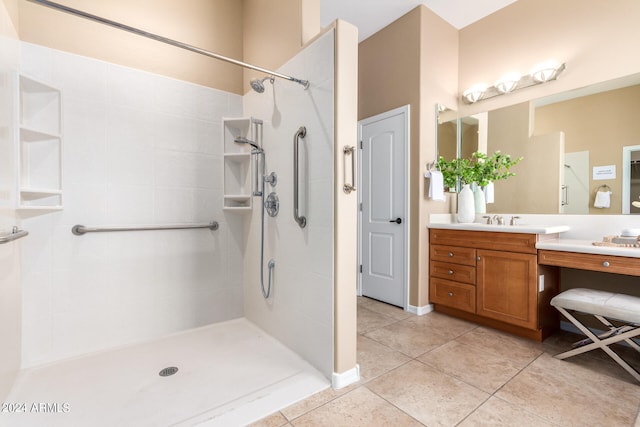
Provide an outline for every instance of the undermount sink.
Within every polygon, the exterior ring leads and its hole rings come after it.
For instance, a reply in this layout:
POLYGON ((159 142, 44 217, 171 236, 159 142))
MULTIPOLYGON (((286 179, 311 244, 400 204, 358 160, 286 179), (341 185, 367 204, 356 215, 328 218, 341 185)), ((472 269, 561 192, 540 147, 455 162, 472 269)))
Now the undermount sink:
POLYGON ((563 225, 546 225, 528 224, 506 225, 479 223, 430 223, 428 228, 435 228, 450 229, 474 231, 487 231, 496 232, 519 233, 544 234, 560 233, 568 231, 571 227, 563 225))

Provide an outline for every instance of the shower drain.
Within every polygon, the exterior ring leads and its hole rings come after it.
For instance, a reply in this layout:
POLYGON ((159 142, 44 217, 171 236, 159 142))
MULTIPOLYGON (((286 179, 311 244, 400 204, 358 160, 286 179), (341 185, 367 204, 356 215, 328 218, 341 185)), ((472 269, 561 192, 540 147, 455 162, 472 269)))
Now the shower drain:
POLYGON ((159 373, 159 374, 161 377, 165 377, 173 375, 178 371, 178 368, 176 367, 169 367, 162 369, 159 373))

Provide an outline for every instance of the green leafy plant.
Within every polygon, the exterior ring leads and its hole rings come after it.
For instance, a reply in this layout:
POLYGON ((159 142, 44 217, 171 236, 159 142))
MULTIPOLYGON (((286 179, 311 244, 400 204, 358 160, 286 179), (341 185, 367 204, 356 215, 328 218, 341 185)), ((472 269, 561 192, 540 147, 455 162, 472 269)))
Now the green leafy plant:
POLYGON ((516 175, 510 169, 521 161, 523 157, 513 158, 507 154, 503 154, 498 150, 490 156, 481 152, 475 152, 470 159, 455 159, 448 161, 440 156, 437 163, 438 169, 443 173, 444 186, 450 190, 455 190, 458 181, 462 184, 467 184, 476 183, 482 188, 490 183, 516 175))

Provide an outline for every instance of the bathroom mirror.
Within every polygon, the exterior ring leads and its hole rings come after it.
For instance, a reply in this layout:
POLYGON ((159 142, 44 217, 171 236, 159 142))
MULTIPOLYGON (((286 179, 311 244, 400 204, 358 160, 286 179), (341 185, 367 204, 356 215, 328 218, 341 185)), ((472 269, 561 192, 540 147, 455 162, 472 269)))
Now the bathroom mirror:
POLYGON ((493 213, 586 214, 615 214, 640 212, 631 202, 640 202, 638 195, 632 195, 632 163, 640 174, 640 162, 633 163, 640 151, 623 161, 623 147, 640 145, 640 74, 638 74, 487 112, 485 118, 481 115, 461 119, 461 157, 468 157, 472 151, 466 153, 465 146, 473 147, 479 135, 478 150, 489 153, 499 150, 515 157, 521 156, 525 159, 514 168, 515 177, 495 183, 495 203, 487 205, 487 212, 493 213), (611 189, 608 207, 594 208, 596 192, 611 189), (482 145, 484 130, 472 131, 472 123, 477 120, 481 129, 486 119, 486 149, 482 145), (623 176, 630 182, 623 186, 623 176), (465 130, 464 122, 468 123, 469 129, 465 130), (632 207, 625 210, 623 205, 632 207))
POLYGON ((436 104, 436 161, 441 156, 445 158, 445 160, 451 160, 459 156, 459 152, 458 148, 459 144, 458 133, 458 123, 457 112, 441 104, 436 104))

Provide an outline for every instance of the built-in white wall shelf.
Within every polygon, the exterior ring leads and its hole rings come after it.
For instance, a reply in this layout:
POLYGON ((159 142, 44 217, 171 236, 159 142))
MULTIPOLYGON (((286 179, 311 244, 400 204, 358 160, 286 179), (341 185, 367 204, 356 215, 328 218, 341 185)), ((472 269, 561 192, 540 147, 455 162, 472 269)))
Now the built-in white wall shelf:
POLYGON ((60 90, 44 83, 20 74, 17 79, 18 114, 17 157, 18 184, 17 209, 47 212, 63 209, 62 190, 62 98, 60 90))
POLYGON ((224 180, 223 209, 231 211, 244 212, 252 211, 252 162, 251 147, 246 144, 238 144, 234 142, 234 139, 239 136, 255 141, 254 128, 253 124, 255 119, 250 118, 223 118, 224 167, 224 180))

